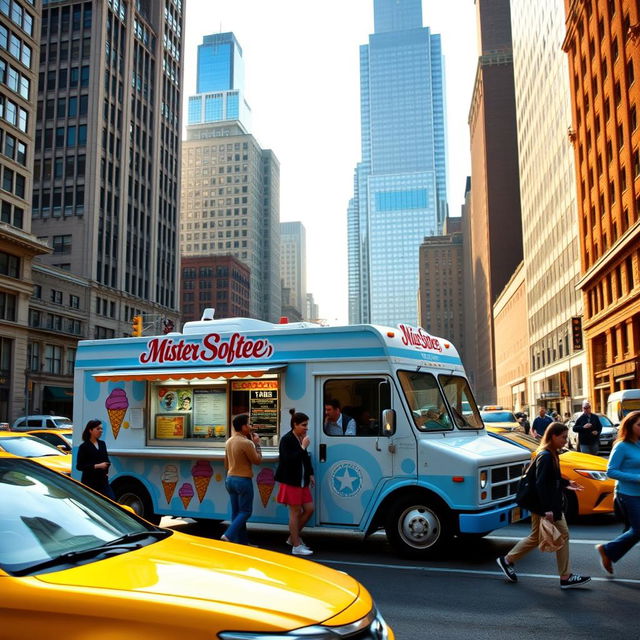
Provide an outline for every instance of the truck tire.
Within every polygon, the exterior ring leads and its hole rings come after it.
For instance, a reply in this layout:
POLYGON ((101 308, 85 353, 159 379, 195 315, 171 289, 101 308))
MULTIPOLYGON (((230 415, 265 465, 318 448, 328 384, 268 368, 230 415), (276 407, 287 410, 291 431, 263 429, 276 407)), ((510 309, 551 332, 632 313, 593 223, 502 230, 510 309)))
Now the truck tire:
POLYGON ((116 484, 113 487, 117 502, 130 507, 134 510, 136 514, 155 525, 160 524, 161 516, 153 512, 152 502, 147 491, 141 483, 133 480, 127 480, 116 484))
POLYGON ((385 530, 389 541, 399 553, 406 556, 427 558, 435 556, 453 536, 448 513, 444 507, 434 505, 427 496, 418 495, 408 498, 404 498, 392 507, 386 519, 385 530))

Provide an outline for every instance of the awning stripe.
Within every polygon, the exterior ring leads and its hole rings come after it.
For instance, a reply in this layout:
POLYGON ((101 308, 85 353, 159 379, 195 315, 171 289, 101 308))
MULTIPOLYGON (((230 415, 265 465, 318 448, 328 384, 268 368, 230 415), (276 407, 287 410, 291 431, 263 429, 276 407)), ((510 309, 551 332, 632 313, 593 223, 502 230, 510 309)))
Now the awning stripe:
POLYGON ((250 377, 258 378, 268 374, 274 374, 283 370, 286 365, 270 367, 232 367, 216 368, 218 367, 191 369, 187 368, 181 369, 169 369, 114 371, 109 371, 93 374, 94 379, 99 382, 140 381, 192 380, 245 378, 250 377))

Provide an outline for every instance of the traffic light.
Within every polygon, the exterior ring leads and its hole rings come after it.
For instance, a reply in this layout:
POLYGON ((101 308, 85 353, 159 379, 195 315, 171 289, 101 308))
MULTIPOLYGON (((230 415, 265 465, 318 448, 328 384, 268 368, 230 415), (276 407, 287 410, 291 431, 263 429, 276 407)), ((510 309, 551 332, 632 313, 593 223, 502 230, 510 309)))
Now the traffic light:
POLYGON ((132 336, 137 337, 142 336, 143 332, 143 318, 140 314, 133 317, 132 324, 132 336))
POLYGON ((582 326, 581 317, 572 317, 571 322, 572 343, 572 347, 574 352, 579 351, 583 349, 583 345, 582 326))

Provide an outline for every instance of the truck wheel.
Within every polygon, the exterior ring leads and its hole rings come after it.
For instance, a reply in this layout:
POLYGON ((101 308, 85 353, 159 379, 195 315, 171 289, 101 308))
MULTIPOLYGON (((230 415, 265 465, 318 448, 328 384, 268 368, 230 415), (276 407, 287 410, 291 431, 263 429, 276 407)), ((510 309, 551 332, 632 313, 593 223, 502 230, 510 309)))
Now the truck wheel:
POLYGON ((125 482, 114 485, 114 490, 117 502, 130 507, 134 510, 136 514, 155 525, 160 524, 161 516, 154 513, 151 500, 147 491, 140 482, 125 482))
POLYGON ((413 498, 403 500, 392 507, 385 524, 385 531, 390 542, 400 554, 411 556, 429 557, 436 554, 452 536, 449 523, 444 508, 431 505, 421 495, 413 498))

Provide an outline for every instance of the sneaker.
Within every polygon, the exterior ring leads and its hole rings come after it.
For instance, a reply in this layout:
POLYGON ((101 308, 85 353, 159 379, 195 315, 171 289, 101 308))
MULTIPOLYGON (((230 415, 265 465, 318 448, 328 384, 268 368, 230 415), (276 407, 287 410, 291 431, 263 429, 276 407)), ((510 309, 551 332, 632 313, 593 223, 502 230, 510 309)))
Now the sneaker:
POLYGON ((501 569, 505 576, 508 581, 515 584, 518 580, 514 565, 507 563, 505 557, 501 556, 496 559, 497 564, 501 569))
POLYGON ((581 586, 591 581, 591 577, 587 576, 583 576, 576 574, 571 574, 569 578, 565 580, 560 580, 561 589, 567 589, 581 586))
POLYGON ((614 571, 611 559, 607 556, 603 544, 599 544, 595 546, 595 547, 599 554, 601 560, 601 564, 604 569, 609 575, 613 575, 614 571))
POLYGON ((295 555, 305 556, 312 555, 313 551, 301 543, 300 545, 292 547, 292 554, 295 555))
MULTIPOLYGON (((286 544, 290 546, 294 546, 292 541, 291 536, 289 536, 286 541, 286 544)), ((301 537, 300 540, 300 544, 304 546, 306 546, 301 537)))

